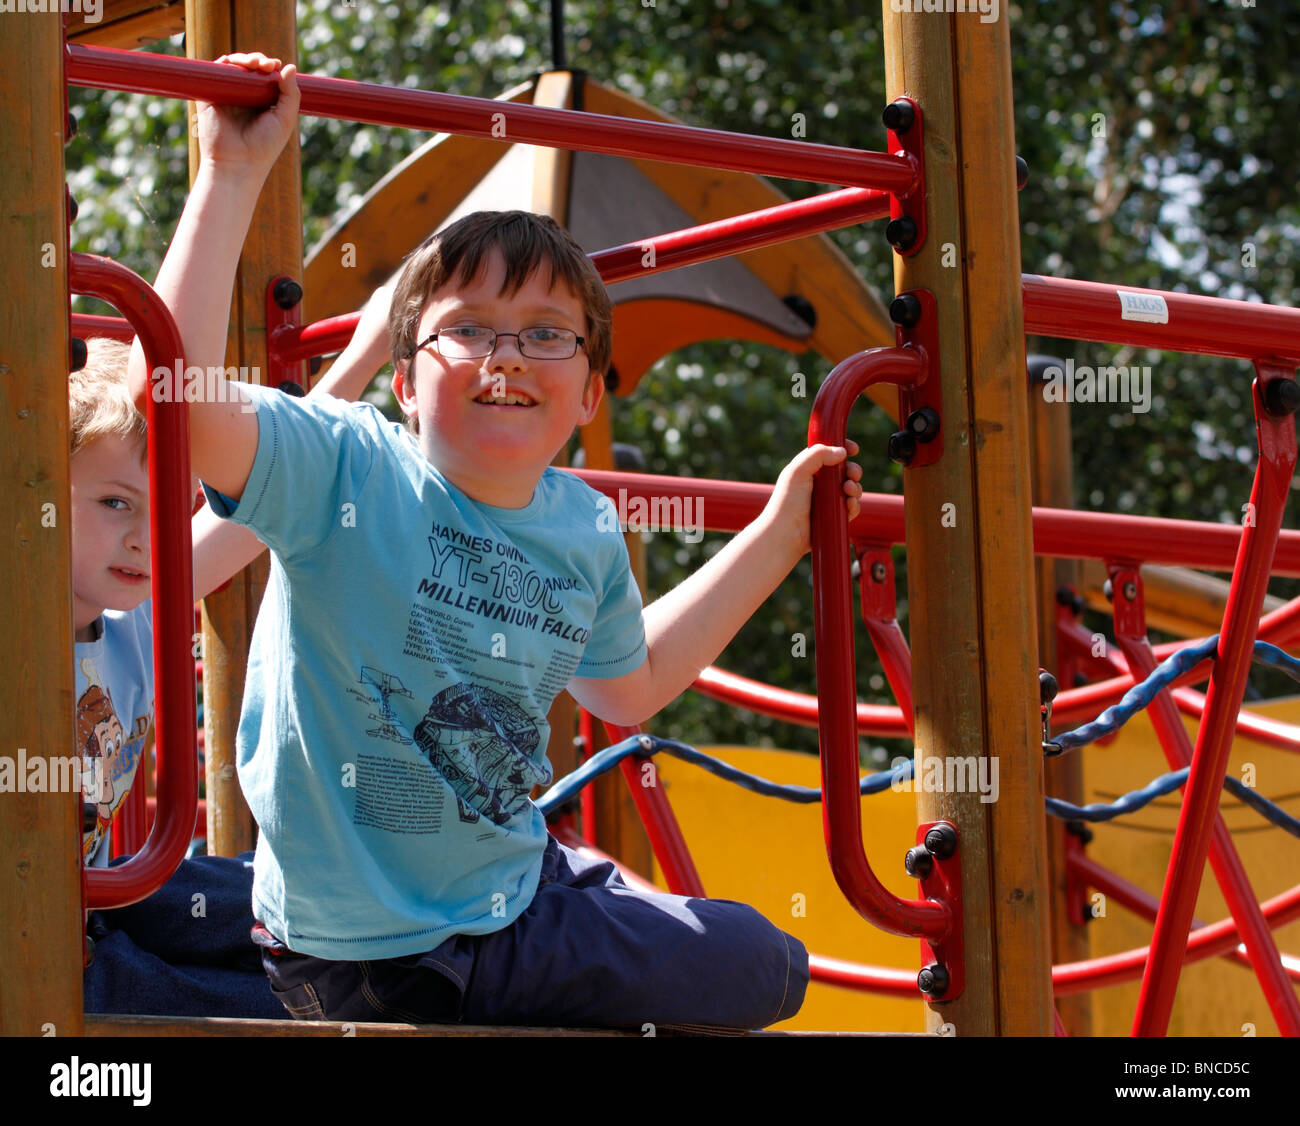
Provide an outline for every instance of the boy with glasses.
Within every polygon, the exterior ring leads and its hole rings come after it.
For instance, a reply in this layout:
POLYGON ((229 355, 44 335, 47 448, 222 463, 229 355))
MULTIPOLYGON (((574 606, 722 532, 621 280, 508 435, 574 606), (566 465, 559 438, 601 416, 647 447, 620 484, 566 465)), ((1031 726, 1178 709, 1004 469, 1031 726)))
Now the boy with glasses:
MULTIPOLYGON (((558 846, 528 793, 549 780, 547 711, 562 688, 602 719, 635 725, 687 688, 807 550, 814 472, 847 457, 843 447, 803 450, 782 473, 764 513, 693 577, 643 612, 621 534, 607 529, 602 496, 549 463, 599 405, 611 356, 609 299, 589 258, 553 220, 523 212, 470 214, 412 254, 395 287, 389 319, 396 396, 413 435, 366 407, 295 399, 242 384, 248 403, 191 403, 191 457, 215 511, 251 528, 273 549, 272 574, 254 635, 238 741, 240 781, 260 827, 254 893, 255 932, 273 988, 293 1015, 307 1019, 752 1028, 789 1018, 799 1009, 809 976, 805 949, 743 904, 637 893, 611 867, 558 846)), ((229 274, 262 180, 277 151, 255 118, 243 134, 222 127, 208 145, 221 156, 200 172, 157 287, 180 304, 229 274)), ((214 323, 212 337, 185 341, 198 367, 224 342, 214 323)), ((845 508, 856 515, 861 468, 850 464, 845 508)), ((296 97, 291 77, 281 81, 281 106, 296 97)))

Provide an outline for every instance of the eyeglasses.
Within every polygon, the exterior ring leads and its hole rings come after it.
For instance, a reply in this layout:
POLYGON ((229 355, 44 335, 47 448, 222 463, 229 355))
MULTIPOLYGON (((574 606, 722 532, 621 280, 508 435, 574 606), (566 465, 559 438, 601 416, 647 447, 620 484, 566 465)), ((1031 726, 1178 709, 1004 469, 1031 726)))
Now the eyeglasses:
POLYGON ((585 345, 585 338, 568 329, 538 326, 526 329, 518 333, 498 333, 493 330, 477 326, 454 326, 433 333, 414 347, 416 352, 432 342, 444 358, 455 359, 483 358, 492 355, 500 337, 515 337, 520 354, 526 357, 540 359, 567 359, 574 356, 579 345, 585 345))

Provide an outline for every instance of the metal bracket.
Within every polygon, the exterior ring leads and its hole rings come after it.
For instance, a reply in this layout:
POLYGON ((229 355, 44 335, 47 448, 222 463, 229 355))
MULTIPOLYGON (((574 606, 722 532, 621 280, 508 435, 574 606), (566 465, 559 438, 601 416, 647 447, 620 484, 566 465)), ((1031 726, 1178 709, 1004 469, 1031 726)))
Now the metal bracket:
MULTIPOLYGON (((929 871, 919 879, 921 897, 946 903, 952 912, 952 928, 942 940, 933 943, 926 939, 921 940, 922 967, 941 966, 947 975, 947 986, 940 995, 927 995, 930 1003, 941 1003, 957 999, 964 990, 964 923, 962 913, 960 840, 949 856, 943 856, 927 848, 932 858, 929 871)), ((925 848, 927 833, 936 828, 948 828, 956 835, 956 827, 946 820, 920 824, 917 830, 917 845, 925 848)))
POLYGON ((272 278, 267 287, 265 298, 267 351, 266 385, 277 389, 287 383, 297 388, 296 394, 306 390, 308 382, 303 361, 281 361, 274 346, 277 338, 287 328, 301 327, 302 290, 296 281, 285 274, 272 278))
POLYGON ((895 252, 905 257, 915 255, 923 246, 927 237, 926 216, 926 190, 923 116, 920 106, 910 97, 902 96, 894 101, 908 103, 912 108, 911 122, 900 134, 887 127, 886 150, 892 154, 905 153, 915 161, 918 173, 917 186, 904 197, 891 196, 891 221, 907 218, 914 224, 915 237, 904 247, 895 246, 895 252))
POLYGON ((941 419, 938 431, 928 437, 918 437, 914 453, 907 464, 909 468, 918 468, 936 463, 943 453, 942 398, 937 302, 934 293, 918 288, 899 295, 891 305, 891 314, 896 320, 896 339, 899 347, 918 350, 924 354, 927 374, 920 384, 899 388, 899 421, 904 430, 909 429, 909 420, 928 407, 941 419), (906 304, 911 306, 911 314, 904 316, 894 311, 903 309, 906 304), (911 305, 911 298, 919 304, 919 315, 916 305, 911 305), (897 323, 900 316, 905 323, 897 323))

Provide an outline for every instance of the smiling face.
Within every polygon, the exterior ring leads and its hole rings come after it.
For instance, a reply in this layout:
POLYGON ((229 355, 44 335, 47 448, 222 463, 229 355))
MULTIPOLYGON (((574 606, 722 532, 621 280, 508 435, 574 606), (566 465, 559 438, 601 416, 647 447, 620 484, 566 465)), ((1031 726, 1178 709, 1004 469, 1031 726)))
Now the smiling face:
POLYGON ((150 594, 150 560, 148 478, 137 441, 110 434, 91 442, 72 458, 70 470, 72 511, 72 559, 75 637, 79 641, 92 640, 91 625, 105 609, 132 610, 150 594))
MULTIPOLYGON (((514 336, 501 336, 491 356, 472 359, 448 359, 431 342, 395 370, 393 390, 404 412, 419 419, 418 443, 426 458, 460 490, 479 502, 510 509, 527 506, 542 472, 568 440, 575 427, 591 421, 603 394, 603 380, 591 373, 587 355, 581 344, 573 357, 561 360, 523 357, 514 336)), ((473 326, 512 334, 534 327, 564 328, 586 337, 588 328, 580 300, 562 281, 551 287, 546 268, 533 272, 515 293, 503 294, 507 264, 499 251, 493 250, 471 282, 450 284, 435 291, 421 314, 417 340, 453 326, 473 326)))

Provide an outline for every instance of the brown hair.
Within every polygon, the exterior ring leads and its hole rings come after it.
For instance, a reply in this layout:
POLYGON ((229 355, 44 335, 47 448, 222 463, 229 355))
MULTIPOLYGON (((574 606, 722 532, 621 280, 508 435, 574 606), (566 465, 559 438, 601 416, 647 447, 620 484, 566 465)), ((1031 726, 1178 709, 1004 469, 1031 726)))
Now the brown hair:
POLYGON ((87 339, 87 361, 83 369, 69 374, 70 454, 74 456, 97 439, 111 435, 138 442, 141 460, 146 456, 146 419, 137 408, 128 389, 127 366, 130 350, 130 344, 107 338, 87 339))
POLYGON ((499 250, 507 266, 502 295, 515 294, 539 268, 548 267, 551 288, 563 281, 580 301, 586 318, 585 349, 593 375, 603 378, 612 360, 612 314, 610 301, 602 280, 586 253, 553 218, 524 211, 479 211, 466 216, 430 238, 410 255, 396 285, 389 317, 390 338, 394 365, 405 362, 414 354, 420 318, 433 293, 450 283, 468 284, 475 279, 492 250, 499 250))

